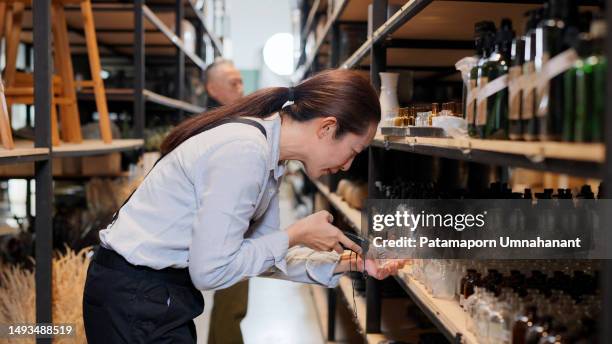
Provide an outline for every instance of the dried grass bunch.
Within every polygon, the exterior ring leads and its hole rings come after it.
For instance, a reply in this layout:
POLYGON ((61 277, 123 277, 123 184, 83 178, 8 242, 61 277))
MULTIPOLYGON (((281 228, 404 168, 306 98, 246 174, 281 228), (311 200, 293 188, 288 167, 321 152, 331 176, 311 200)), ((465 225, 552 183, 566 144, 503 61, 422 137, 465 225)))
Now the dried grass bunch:
MULTIPOLYGON (((88 247, 78 252, 66 247, 65 253, 55 256, 52 265, 53 270, 52 277, 52 298, 53 324, 74 324, 76 328, 75 337, 58 337, 53 340, 55 344, 87 344, 84 330, 82 312, 82 299, 87 270, 90 260, 87 255, 92 249, 88 247)), ((23 323, 35 323, 35 283, 33 271, 20 268, 14 266, 10 267, 5 266, 0 269, 0 323, 8 324, 23 323)), ((12 340, 0 339, 0 343, 12 344, 35 343, 34 338, 12 340)))

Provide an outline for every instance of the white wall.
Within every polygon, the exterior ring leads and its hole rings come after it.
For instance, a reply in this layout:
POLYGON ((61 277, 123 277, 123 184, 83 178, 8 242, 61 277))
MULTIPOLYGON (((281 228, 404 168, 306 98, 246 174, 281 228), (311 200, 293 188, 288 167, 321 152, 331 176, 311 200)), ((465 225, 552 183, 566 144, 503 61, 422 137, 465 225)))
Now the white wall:
POLYGON ((280 32, 292 33, 291 14, 292 0, 226 0, 226 11, 230 20, 229 30, 228 34, 231 39, 231 57, 239 70, 259 70, 260 87, 277 86, 283 86, 289 83, 288 78, 278 77, 263 65, 262 50, 266 40, 274 34, 280 32))

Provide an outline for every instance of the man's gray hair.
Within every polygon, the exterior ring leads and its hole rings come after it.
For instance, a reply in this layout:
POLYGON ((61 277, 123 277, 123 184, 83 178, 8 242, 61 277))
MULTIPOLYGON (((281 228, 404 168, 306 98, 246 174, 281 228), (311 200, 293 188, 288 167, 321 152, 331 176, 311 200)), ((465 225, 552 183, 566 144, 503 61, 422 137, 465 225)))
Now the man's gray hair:
POLYGON ((232 60, 219 57, 218 57, 209 65, 207 67, 204 74, 204 81, 205 85, 210 79, 212 72, 220 66, 225 65, 235 66, 232 60))

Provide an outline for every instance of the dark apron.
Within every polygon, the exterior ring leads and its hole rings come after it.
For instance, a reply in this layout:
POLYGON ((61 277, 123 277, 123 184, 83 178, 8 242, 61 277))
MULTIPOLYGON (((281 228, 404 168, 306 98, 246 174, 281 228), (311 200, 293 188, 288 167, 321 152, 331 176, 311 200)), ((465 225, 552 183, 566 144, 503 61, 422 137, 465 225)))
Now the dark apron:
POLYGON ((202 313, 204 308, 204 300, 201 292, 194 287, 187 268, 181 269, 169 268, 158 270, 142 266, 135 266, 128 262, 119 254, 100 246, 96 250, 93 260, 88 269, 83 299, 83 313, 86 335, 89 344, 108 343, 196 343, 196 331, 193 319, 202 313))

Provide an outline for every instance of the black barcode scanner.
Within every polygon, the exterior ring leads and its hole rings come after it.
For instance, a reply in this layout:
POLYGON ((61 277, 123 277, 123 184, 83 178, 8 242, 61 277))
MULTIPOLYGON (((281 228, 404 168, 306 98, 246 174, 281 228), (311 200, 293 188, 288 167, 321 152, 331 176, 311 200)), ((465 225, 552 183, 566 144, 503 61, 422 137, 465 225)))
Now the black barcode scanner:
MULTIPOLYGON (((352 241, 361 247, 362 251, 361 256, 366 258, 366 254, 368 250, 369 245, 368 241, 357 234, 353 232, 346 231, 342 231, 344 235, 350 239, 352 241)), ((363 268, 362 272, 364 277, 367 277, 367 273, 365 267, 365 259, 363 259, 363 268)), ((342 247, 349 250, 354 251, 349 248, 345 247, 341 244, 342 247)))
MULTIPOLYGON (((363 254, 364 256, 367 251, 368 243, 368 241, 357 234, 353 232, 346 231, 342 231, 342 233, 352 241, 358 245, 362 248, 362 256, 363 254)), ((345 249, 349 249, 350 248, 345 247, 342 245, 345 249)))
POLYGON ((361 246, 365 243, 366 243, 365 239, 362 238, 357 234, 353 232, 347 231, 342 231, 343 234, 350 239, 355 243, 361 246))

